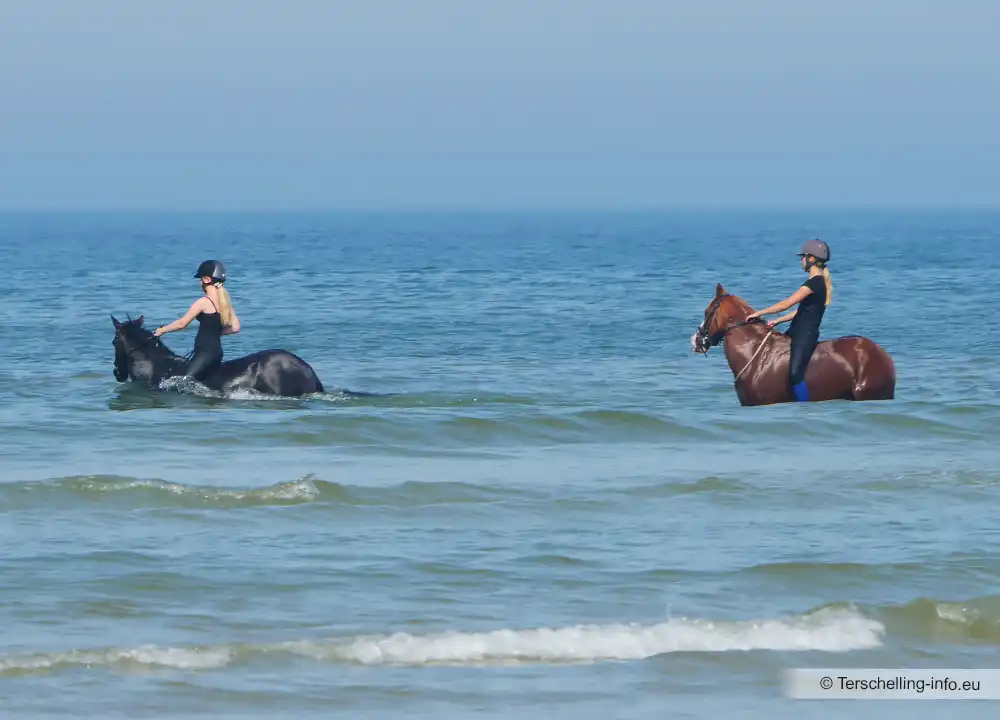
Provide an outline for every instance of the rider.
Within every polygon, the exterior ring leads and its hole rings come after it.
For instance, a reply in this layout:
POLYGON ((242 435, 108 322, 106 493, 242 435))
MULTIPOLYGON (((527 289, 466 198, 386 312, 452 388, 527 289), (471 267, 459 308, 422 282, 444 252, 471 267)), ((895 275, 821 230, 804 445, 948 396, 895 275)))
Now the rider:
POLYGON ((200 278, 203 296, 195 301, 184 316, 170 324, 156 329, 154 335, 158 337, 166 333, 184 329, 196 318, 200 323, 194 344, 194 354, 186 368, 185 376, 201 382, 221 364, 223 356, 221 336, 238 333, 240 329, 240 321, 232 307, 228 291, 222 286, 226 279, 225 265, 216 260, 206 260, 200 264, 194 277, 200 278))
POLYGON ((789 362, 789 379, 792 391, 797 401, 804 402, 810 400, 805 380, 806 368, 818 342, 820 325, 826 308, 832 297, 832 284, 826 264, 830 258, 829 248, 825 242, 813 238, 804 243, 799 254, 803 270, 810 275, 804 284, 793 294, 784 300, 747 316, 748 321, 764 315, 782 312, 798 304, 797 309, 768 323, 769 328, 792 319, 787 335, 792 339, 789 362))

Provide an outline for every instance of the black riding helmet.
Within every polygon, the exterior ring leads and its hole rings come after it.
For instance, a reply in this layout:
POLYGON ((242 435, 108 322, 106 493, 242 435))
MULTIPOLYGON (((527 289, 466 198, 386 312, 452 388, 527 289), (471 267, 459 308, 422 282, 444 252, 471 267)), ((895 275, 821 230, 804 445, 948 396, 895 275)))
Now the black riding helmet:
POLYGON ((220 283, 224 283, 226 279, 226 271, 224 266, 220 261, 214 260, 206 260, 200 264, 194 277, 199 278, 207 276, 220 283))

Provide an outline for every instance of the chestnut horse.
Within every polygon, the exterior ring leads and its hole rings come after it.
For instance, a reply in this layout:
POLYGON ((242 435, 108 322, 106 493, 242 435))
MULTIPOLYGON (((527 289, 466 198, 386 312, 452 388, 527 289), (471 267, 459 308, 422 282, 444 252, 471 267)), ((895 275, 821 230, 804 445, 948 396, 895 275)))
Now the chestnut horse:
MULTIPOLYGON (((718 283, 715 297, 706 308, 704 319, 691 340, 693 352, 704 354, 724 340, 725 356, 734 375, 735 390, 742 406, 756 406, 795 401, 788 375, 788 368, 791 339, 759 319, 747 321, 747 316, 754 310, 738 296, 728 294, 718 283)), ((846 400, 889 400, 894 398, 896 376, 894 362, 886 351, 870 339, 858 336, 845 336, 818 342, 804 376, 809 390, 809 401, 846 400)))

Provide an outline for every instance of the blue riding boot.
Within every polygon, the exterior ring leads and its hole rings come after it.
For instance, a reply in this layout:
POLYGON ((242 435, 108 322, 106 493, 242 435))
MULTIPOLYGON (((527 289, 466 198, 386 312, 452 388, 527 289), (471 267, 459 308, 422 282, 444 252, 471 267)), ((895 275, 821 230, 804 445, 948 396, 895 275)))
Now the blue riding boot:
POLYGON ((798 402, 809 402, 809 397, 808 390, 804 380, 792 387, 793 393, 798 402))

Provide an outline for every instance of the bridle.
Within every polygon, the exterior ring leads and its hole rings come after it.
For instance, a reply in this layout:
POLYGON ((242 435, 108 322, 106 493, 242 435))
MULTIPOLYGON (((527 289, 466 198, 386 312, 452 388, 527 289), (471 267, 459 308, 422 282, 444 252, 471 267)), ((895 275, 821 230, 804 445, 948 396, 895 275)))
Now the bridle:
POLYGON ((118 343, 124 339, 124 331, 120 328, 116 330, 113 340, 113 345, 116 349, 115 366, 115 378, 119 379, 119 371, 127 378, 129 373, 128 364, 128 360, 132 354, 146 347, 150 342, 159 343, 159 337, 152 335, 129 350, 124 352, 120 359, 118 353, 118 343), (124 368, 119 368, 119 359, 126 364, 124 368))
MULTIPOLYGON (((139 343, 134 347, 126 352, 124 356, 126 358, 131 357, 129 356, 143 348, 152 341, 158 343, 160 338, 152 334, 149 338, 139 343)), ((123 338, 123 332, 119 329, 115 334, 113 341, 113 345, 117 347, 119 340, 123 338)))
MULTIPOLYGON (((706 312, 705 318, 695 333, 696 345, 700 344, 704 349, 701 354, 707 357, 709 349, 723 342, 729 332, 738 328, 761 322, 760 318, 755 318, 751 320, 746 320, 718 329, 709 335, 708 330, 723 300, 731 295, 724 293, 713 300, 706 312)), ((753 356, 734 378, 734 383, 737 382, 754 361, 763 349, 765 342, 773 335, 773 330, 769 327, 765 336, 760 343, 753 356)))
POLYGON ((735 329, 762 321, 758 318, 751 320, 745 320, 723 328, 718 329, 709 335, 708 330, 723 300, 732 296, 727 293, 716 297, 711 303, 703 321, 698 327, 695 336, 705 349, 703 354, 707 355, 709 348, 714 347, 721 343, 729 332, 735 329))

